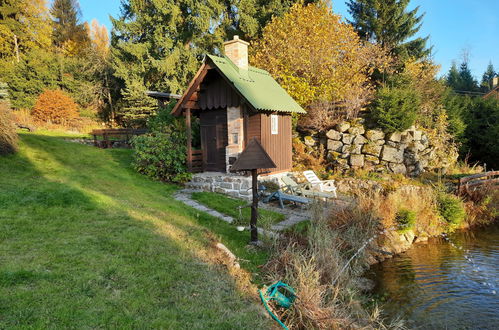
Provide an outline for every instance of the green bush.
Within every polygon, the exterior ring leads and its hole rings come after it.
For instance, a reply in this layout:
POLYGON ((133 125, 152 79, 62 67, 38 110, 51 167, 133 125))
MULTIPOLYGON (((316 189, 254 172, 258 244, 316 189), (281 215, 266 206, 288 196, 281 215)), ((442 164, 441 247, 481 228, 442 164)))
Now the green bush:
POLYGON ((409 230, 412 229, 416 221, 416 213, 413 211, 405 209, 401 209, 397 212, 395 220, 397 221, 398 230, 403 231, 409 230))
POLYGON ((161 131, 154 131, 150 133, 136 137, 132 140, 132 144, 135 150, 133 164, 135 169, 139 172, 157 180, 177 183, 189 181, 191 174, 187 172, 186 161, 186 140, 185 129, 179 121, 173 121, 171 124, 162 126, 161 131))
POLYGON ((12 119, 11 110, 6 101, 0 101, 0 155, 5 155, 10 154, 16 152, 18 139, 17 133, 12 119))
POLYGON ((386 132, 402 131, 408 128, 415 123, 417 116, 420 100, 416 92, 412 90, 401 88, 393 88, 383 87, 378 91, 374 102, 371 107, 371 116, 378 126, 382 128, 386 132))
POLYGON ((447 223, 454 225, 458 225, 466 218, 466 214, 463 202, 456 196, 449 194, 445 193, 441 193, 437 195, 438 210, 440 215, 444 218, 447 223))

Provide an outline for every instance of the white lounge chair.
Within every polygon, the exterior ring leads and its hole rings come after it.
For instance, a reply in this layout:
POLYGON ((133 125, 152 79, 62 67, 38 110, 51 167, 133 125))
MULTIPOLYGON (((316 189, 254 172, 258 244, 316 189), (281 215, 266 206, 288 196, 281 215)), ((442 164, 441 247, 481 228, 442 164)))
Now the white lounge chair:
POLYGON ((320 180, 314 172, 310 170, 306 171, 304 171, 303 174, 306 180, 310 183, 312 187, 322 192, 328 192, 334 195, 335 198, 337 198, 336 188, 334 184, 334 180, 320 180))

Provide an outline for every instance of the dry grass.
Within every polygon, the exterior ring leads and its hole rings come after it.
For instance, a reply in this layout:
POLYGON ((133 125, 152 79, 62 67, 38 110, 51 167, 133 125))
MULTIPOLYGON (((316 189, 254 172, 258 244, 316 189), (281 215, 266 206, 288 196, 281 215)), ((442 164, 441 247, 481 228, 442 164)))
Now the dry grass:
POLYGON ((57 130, 69 131, 81 133, 88 133, 95 129, 99 129, 104 128, 102 124, 90 118, 84 117, 73 118, 68 120, 62 120, 59 124, 48 122, 40 121, 35 119, 32 115, 30 110, 26 109, 22 109, 13 111, 14 122, 24 127, 28 127, 32 129, 57 130))
POLYGON ((6 102, 0 102, 0 155, 4 155, 13 153, 17 151, 18 147, 18 138, 11 114, 11 110, 6 102))
POLYGON ((298 297, 292 309, 286 310, 274 309, 290 329, 359 329, 384 328, 383 323, 378 315, 369 313, 361 304, 356 278, 361 275, 368 265, 363 250, 360 250, 376 231, 378 224, 372 213, 362 214, 360 208, 350 205, 338 211, 325 215, 319 205, 316 209, 305 239, 298 240, 288 237, 275 243, 274 254, 264 268, 266 279, 270 282, 280 280, 290 285, 296 290, 298 297))
POLYGON ((471 226, 477 226, 489 224, 492 222, 499 220, 499 189, 498 189, 492 185, 485 186, 480 186, 480 189, 473 190, 469 190, 464 198, 467 217, 467 223, 471 226))

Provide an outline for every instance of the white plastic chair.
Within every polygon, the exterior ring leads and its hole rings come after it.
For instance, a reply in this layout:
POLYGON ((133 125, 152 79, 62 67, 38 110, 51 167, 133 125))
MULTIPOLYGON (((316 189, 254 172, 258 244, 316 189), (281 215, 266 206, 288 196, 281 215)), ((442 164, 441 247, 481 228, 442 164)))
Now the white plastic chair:
POLYGON ((312 186, 314 188, 322 192, 328 192, 334 195, 335 198, 337 198, 336 188, 334 184, 334 180, 320 180, 317 176, 312 170, 307 170, 309 171, 304 171, 303 174, 305 178, 312 186))

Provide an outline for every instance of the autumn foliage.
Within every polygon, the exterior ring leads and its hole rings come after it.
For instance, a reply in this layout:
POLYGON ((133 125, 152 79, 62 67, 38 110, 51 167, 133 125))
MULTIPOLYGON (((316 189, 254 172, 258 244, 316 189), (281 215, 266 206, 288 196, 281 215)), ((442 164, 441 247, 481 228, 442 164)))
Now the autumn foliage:
POLYGON ((73 99, 64 92, 60 90, 45 90, 38 98, 32 111, 32 115, 37 121, 48 122, 55 124, 65 124, 72 119, 79 117, 77 104, 73 100, 73 99))
POLYGON ((305 5, 297 2, 284 17, 274 19, 265 27, 262 38, 253 45, 254 52, 251 57, 252 64, 270 72, 295 100, 303 106, 308 108, 307 125, 320 129, 331 125, 336 116, 354 117, 372 97, 374 89, 370 81, 370 75, 375 68, 381 69, 388 64, 389 58, 379 46, 361 41, 351 25, 344 23, 339 15, 335 15, 328 6, 322 3, 305 5))

